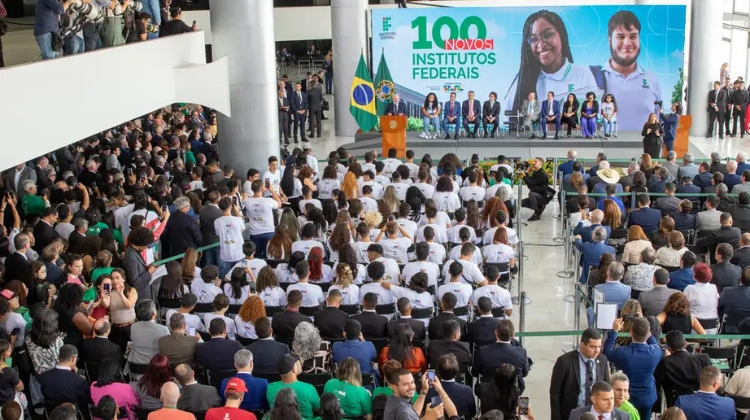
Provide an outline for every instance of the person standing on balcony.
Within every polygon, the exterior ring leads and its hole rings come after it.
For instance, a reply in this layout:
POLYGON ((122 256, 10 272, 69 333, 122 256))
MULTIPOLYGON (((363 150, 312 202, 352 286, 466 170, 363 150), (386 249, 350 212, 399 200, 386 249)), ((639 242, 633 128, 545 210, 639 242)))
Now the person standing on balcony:
MULTIPOLYGON (((55 0, 38 0, 36 8, 36 16, 34 24, 34 35, 40 50, 42 60, 53 59, 58 57, 59 53, 62 49, 62 41, 57 34, 60 29, 60 16, 67 11, 70 5, 71 1, 67 0, 61 3, 55 0)), ((92 0, 81 0, 89 4, 92 0)))

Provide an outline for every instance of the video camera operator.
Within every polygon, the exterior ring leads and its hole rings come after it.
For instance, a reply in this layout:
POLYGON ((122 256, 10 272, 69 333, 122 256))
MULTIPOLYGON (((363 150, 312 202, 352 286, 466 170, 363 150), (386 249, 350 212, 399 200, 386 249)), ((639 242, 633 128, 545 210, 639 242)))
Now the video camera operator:
MULTIPOLYGON (((55 0, 38 0, 37 2, 34 26, 34 36, 40 50, 42 60, 53 59, 59 56, 58 52, 62 50, 62 41, 59 37, 60 23, 60 17, 70 6, 72 0, 64 0, 62 3, 55 0)), ((88 3, 92 0, 81 0, 88 3)))
POLYGON ((530 191, 529 192, 528 198, 522 200, 522 207, 529 208, 535 212, 527 221, 535 221, 540 220, 541 215, 552 197, 547 198, 548 180, 548 176, 542 167, 544 162, 542 158, 536 157, 525 173, 522 169, 518 170, 518 174, 522 175, 523 179, 530 191))

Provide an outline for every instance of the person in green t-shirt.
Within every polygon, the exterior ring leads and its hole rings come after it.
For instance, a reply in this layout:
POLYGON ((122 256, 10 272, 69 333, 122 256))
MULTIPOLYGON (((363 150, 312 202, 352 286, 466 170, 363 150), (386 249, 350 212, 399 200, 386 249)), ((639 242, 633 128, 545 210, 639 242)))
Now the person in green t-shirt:
POLYGON ((28 180, 23 182, 21 186, 25 193, 21 200, 22 209, 25 215, 37 215, 41 216, 46 208, 50 206, 48 199, 48 190, 44 191, 42 196, 37 196, 37 187, 35 181, 31 180, 28 180))
POLYGON ((302 366, 299 357, 295 355, 284 354, 277 363, 277 367, 278 371, 281 376, 281 381, 275 382, 268 385, 266 395, 269 405, 275 410, 275 401, 280 391, 286 388, 293 390, 296 395, 297 402, 301 415, 304 420, 312 420, 315 416, 314 412, 320 410, 320 399, 314 386, 297 380, 297 376, 302 372, 302 366))
POLYGON ((629 414, 631 420, 640 420, 640 415, 638 411, 629 401, 629 378, 622 372, 617 372, 611 375, 611 382, 614 393, 614 406, 624 411, 629 414))
POLYGON ((90 280, 95 283, 99 276, 104 274, 109 275, 112 273, 113 267, 111 267, 112 260, 113 258, 112 253, 106 250, 102 250, 97 253, 95 262, 96 266, 91 272, 90 280))
POLYGON ((338 400, 345 417, 356 417, 370 414, 371 410, 371 395, 369 391, 362 387, 362 377, 359 366, 359 362, 349 356, 338 366, 336 378, 329 380, 324 387, 324 392, 333 394, 338 400))

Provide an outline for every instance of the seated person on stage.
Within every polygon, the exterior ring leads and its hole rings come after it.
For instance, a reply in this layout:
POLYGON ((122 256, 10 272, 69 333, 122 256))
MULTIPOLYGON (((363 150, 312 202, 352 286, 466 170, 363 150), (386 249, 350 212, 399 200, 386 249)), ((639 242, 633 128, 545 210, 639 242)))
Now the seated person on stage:
POLYGON ((423 132, 420 136, 422 138, 438 138, 440 131, 440 117, 441 108, 436 96, 434 93, 429 93, 426 98, 422 108, 423 132), (429 132, 430 124, 432 124, 434 128, 434 133, 432 136, 429 132))
POLYGON ((443 109, 443 118, 442 122, 443 130, 445 133, 445 139, 450 138, 449 125, 454 125, 454 139, 458 139, 459 118, 461 114, 461 104, 456 101, 456 93, 452 92, 450 95, 450 100, 445 102, 443 109))
POLYGON ((474 98, 474 91, 469 91, 467 100, 462 103, 463 127, 467 133, 467 137, 475 138, 481 123, 481 106, 479 101, 474 98), (469 130, 469 124, 473 124, 473 129, 469 130))
POLYGON ((541 137, 546 138, 547 124, 555 123, 555 140, 559 139, 559 133, 561 125, 560 114, 560 105, 558 100, 554 100, 554 92, 547 92, 547 100, 542 103, 541 108, 541 115, 543 119, 541 125, 543 136, 541 137))
POLYGON ((540 109, 540 105, 536 98, 536 92, 530 92, 527 99, 523 101, 522 109, 521 110, 521 114, 524 118, 523 122, 523 126, 530 131, 532 131, 532 135, 531 138, 536 138, 536 136, 533 132, 533 123, 534 124, 539 122, 540 109))
POLYGON ((484 138, 487 138, 488 130, 488 124, 492 124, 491 138, 494 138, 498 128, 498 120, 500 112, 500 107, 499 102, 496 101, 497 96, 495 92, 491 92, 489 95, 489 100, 484 102, 483 112, 484 138))

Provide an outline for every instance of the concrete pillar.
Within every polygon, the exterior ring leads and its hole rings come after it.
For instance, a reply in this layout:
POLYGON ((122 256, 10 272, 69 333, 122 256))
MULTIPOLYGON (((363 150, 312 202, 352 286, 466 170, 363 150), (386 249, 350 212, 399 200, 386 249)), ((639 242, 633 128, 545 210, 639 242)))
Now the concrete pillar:
POLYGON ((709 118, 707 110, 708 104, 708 93, 713 87, 713 82, 719 79, 719 68, 722 62, 719 46, 722 41, 722 34, 723 12, 722 7, 717 7, 715 2, 700 0, 692 0, 690 50, 688 92, 688 113, 692 115, 692 127, 689 135, 696 136, 705 136, 708 131, 709 118))
POLYGON ((367 45, 366 16, 368 4, 368 0, 331 0, 332 43, 333 47, 335 110, 335 136, 352 138, 359 128, 356 122, 349 112, 351 83, 356 71, 362 49, 364 49, 366 60, 368 52, 367 45))
MULTIPOLYGON (((750 73, 750 33, 746 33, 744 38, 748 49, 746 59, 746 73, 742 74, 737 75, 742 76, 746 82, 746 88, 747 86, 747 74, 750 73)), ((731 73, 730 76, 732 76, 731 73)))
POLYGON ((272 155, 279 156, 279 130, 277 108, 277 82, 275 68, 275 52, 273 3, 268 0, 243 0, 239 1, 215 1, 211 3, 210 15, 213 38, 212 45, 214 58, 229 56, 229 73, 230 99, 232 114, 231 119, 219 114, 219 145, 222 164, 230 164, 241 177, 250 167, 263 171, 267 166, 267 158, 272 155))

